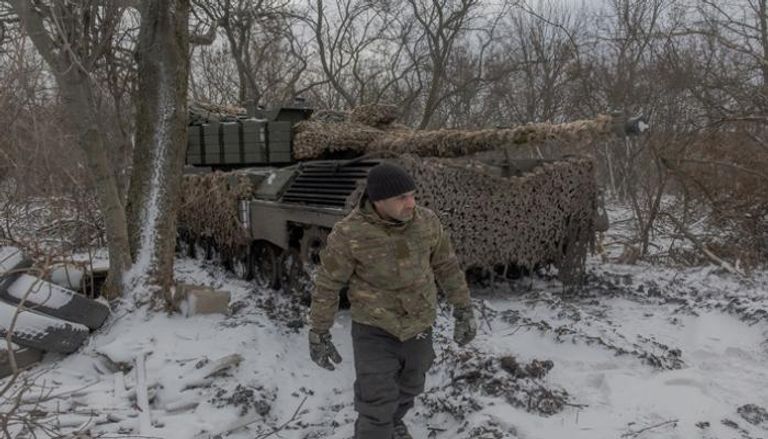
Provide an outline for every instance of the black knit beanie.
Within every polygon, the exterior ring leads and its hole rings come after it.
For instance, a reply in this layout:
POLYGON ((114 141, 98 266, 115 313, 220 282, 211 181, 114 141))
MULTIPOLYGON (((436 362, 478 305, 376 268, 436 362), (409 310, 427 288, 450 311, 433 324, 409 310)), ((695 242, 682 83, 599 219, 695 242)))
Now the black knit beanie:
POLYGON ((403 169, 396 165, 389 163, 381 163, 370 169, 367 178, 367 192, 368 196, 371 201, 377 201, 400 195, 415 190, 415 183, 411 176, 403 169))

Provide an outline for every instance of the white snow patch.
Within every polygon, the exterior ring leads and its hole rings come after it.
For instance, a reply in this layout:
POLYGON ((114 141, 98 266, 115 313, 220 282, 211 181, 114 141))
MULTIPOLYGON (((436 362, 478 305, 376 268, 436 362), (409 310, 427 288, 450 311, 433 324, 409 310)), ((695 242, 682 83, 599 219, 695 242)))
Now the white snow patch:
MULTIPOLYGON (((737 407, 750 402, 768 408, 768 394, 760 391, 768 380, 766 341, 768 322, 750 324, 718 311, 703 311, 697 315, 676 313, 670 305, 607 297, 594 304, 575 302, 584 315, 598 324, 572 325, 555 310, 541 304, 533 304, 512 284, 503 284, 492 298, 476 292, 475 297, 497 313, 512 309, 535 321, 547 321, 554 327, 565 325, 592 335, 608 336, 615 329, 614 339, 634 342, 639 335, 682 349, 683 369, 658 370, 629 355, 619 355, 596 344, 555 340, 552 334, 525 327, 519 328, 496 317, 481 323, 480 333, 472 345, 492 356, 513 355, 525 363, 535 358, 553 360, 554 368, 543 380, 543 384, 567 390, 574 406, 547 418, 509 406, 503 399, 483 397, 483 408, 467 415, 467 425, 445 413, 428 414, 420 401, 406 419, 415 437, 427 437, 433 427, 438 439, 469 439, 470 430, 493 423, 505 432, 503 438, 552 439, 620 438, 624 434, 675 419, 677 423, 660 426, 638 436, 643 438, 740 437, 737 431, 720 423, 730 418, 755 437, 761 437, 759 428, 745 423, 736 412, 737 407), (709 422, 709 428, 698 427, 699 422, 709 422)), ((232 302, 244 306, 230 317, 217 315, 169 316, 142 308, 113 321, 108 329, 93 335, 89 344, 77 354, 54 360, 46 358, 42 367, 56 366, 45 375, 46 381, 56 380, 64 388, 76 388, 98 380, 94 391, 79 399, 93 409, 118 407, 127 412, 132 410, 124 397, 114 397, 115 378, 111 372, 99 372, 102 354, 119 363, 131 364, 137 354, 146 353, 146 383, 162 383, 152 407, 152 419, 165 425, 154 428, 151 434, 168 439, 189 439, 204 431, 222 431, 245 421, 257 421, 226 436, 233 439, 248 439, 268 433, 290 419, 300 404, 303 410, 278 436, 288 439, 322 438, 346 439, 352 436, 355 414, 352 402, 354 371, 349 312, 341 311, 331 333, 344 360, 333 373, 313 365, 307 351, 306 328, 295 332, 270 318, 256 300, 271 301, 278 292, 257 289, 253 284, 233 278, 218 267, 188 259, 176 260, 176 276, 182 281, 232 291, 232 302), (244 358, 240 365, 215 379, 212 387, 184 388, 209 363, 237 352, 244 358), (265 416, 221 401, 233 396, 238 388, 253 391, 243 399, 270 405, 265 416), (165 407, 185 406, 192 402, 193 409, 169 411, 165 407)), ((601 265, 601 270, 621 276, 632 275, 635 282, 671 280, 673 273, 647 266, 601 265)), ((701 271, 680 275, 685 282, 697 282, 697 288, 716 288, 733 291, 741 287, 732 279, 701 271)), ((428 375, 427 388, 452 380, 447 367, 428 375)), ((765 297, 768 275, 758 275, 748 293, 765 297)), ((548 295, 559 286, 536 280, 533 290, 548 295)), ((452 327, 449 313, 439 314, 437 326, 448 332, 452 327)), ((124 379, 128 393, 135 391, 135 372, 126 373, 124 379)), ((130 418, 132 423, 122 423, 138 429, 137 418, 130 418)), ((445 348, 437 344, 438 355, 445 348)))

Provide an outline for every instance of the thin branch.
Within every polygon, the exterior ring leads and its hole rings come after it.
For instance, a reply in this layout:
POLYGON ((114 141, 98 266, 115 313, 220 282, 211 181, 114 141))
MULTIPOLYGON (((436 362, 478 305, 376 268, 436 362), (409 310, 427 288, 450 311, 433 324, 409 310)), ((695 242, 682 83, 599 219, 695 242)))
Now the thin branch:
POLYGON ((678 419, 673 419, 675 420, 670 420, 657 424, 647 427, 641 429, 636 431, 631 431, 622 435, 621 438, 630 437, 636 437, 645 432, 646 431, 657 428, 667 425, 672 424, 676 426, 679 421, 678 419))
POLYGON ((713 165, 730 168, 766 180, 768 180, 768 175, 745 167, 734 163, 712 160, 684 159, 668 159, 662 157, 661 160, 667 167, 671 163, 679 164, 684 163, 689 163, 709 165, 713 165))

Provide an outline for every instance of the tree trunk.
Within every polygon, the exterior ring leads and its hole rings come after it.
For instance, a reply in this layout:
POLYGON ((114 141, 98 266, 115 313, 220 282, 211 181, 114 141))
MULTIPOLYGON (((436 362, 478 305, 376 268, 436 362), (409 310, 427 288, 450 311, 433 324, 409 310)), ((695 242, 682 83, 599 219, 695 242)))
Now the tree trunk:
POLYGON ((186 149, 188 58, 189 37, 188 30, 189 0, 143 1, 141 12, 142 16, 138 47, 139 61, 139 72, 136 146, 134 152, 134 165, 129 196, 129 229, 135 262, 126 281, 128 287, 143 289, 147 292, 168 294, 173 282, 173 266, 176 231, 176 220, 184 154, 186 149))
POLYGON ((107 238, 110 267, 109 275, 101 294, 108 299, 115 299, 123 294, 123 274, 131 264, 126 216, 117 179, 109 162, 105 140, 103 136, 104 131, 98 122, 98 118, 92 114, 96 107, 93 102, 86 98, 90 93, 87 87, 62 84, 62 92, 65 97, 75 95, 73 100, 67 103, 68 114, 82 116, 73 118, 79 137, 79 143, 86 157, 104 221, 107 238))

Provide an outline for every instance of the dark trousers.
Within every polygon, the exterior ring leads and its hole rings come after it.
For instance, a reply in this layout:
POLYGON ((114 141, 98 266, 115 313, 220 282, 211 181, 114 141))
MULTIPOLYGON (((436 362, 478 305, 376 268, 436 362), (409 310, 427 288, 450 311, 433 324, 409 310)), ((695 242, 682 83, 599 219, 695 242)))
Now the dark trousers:
POLYGON ((403 342, 382 329, 353 322, 352 333, 356 379, 354 386, 354 403, 358 416, 355 426, 355 439, 391 439, 394 422, 403 418, 408 410, 413 407, 415 397, 424 391, 425 374, 431 366, 435 357, 432 344, 432 329, 403 342))

